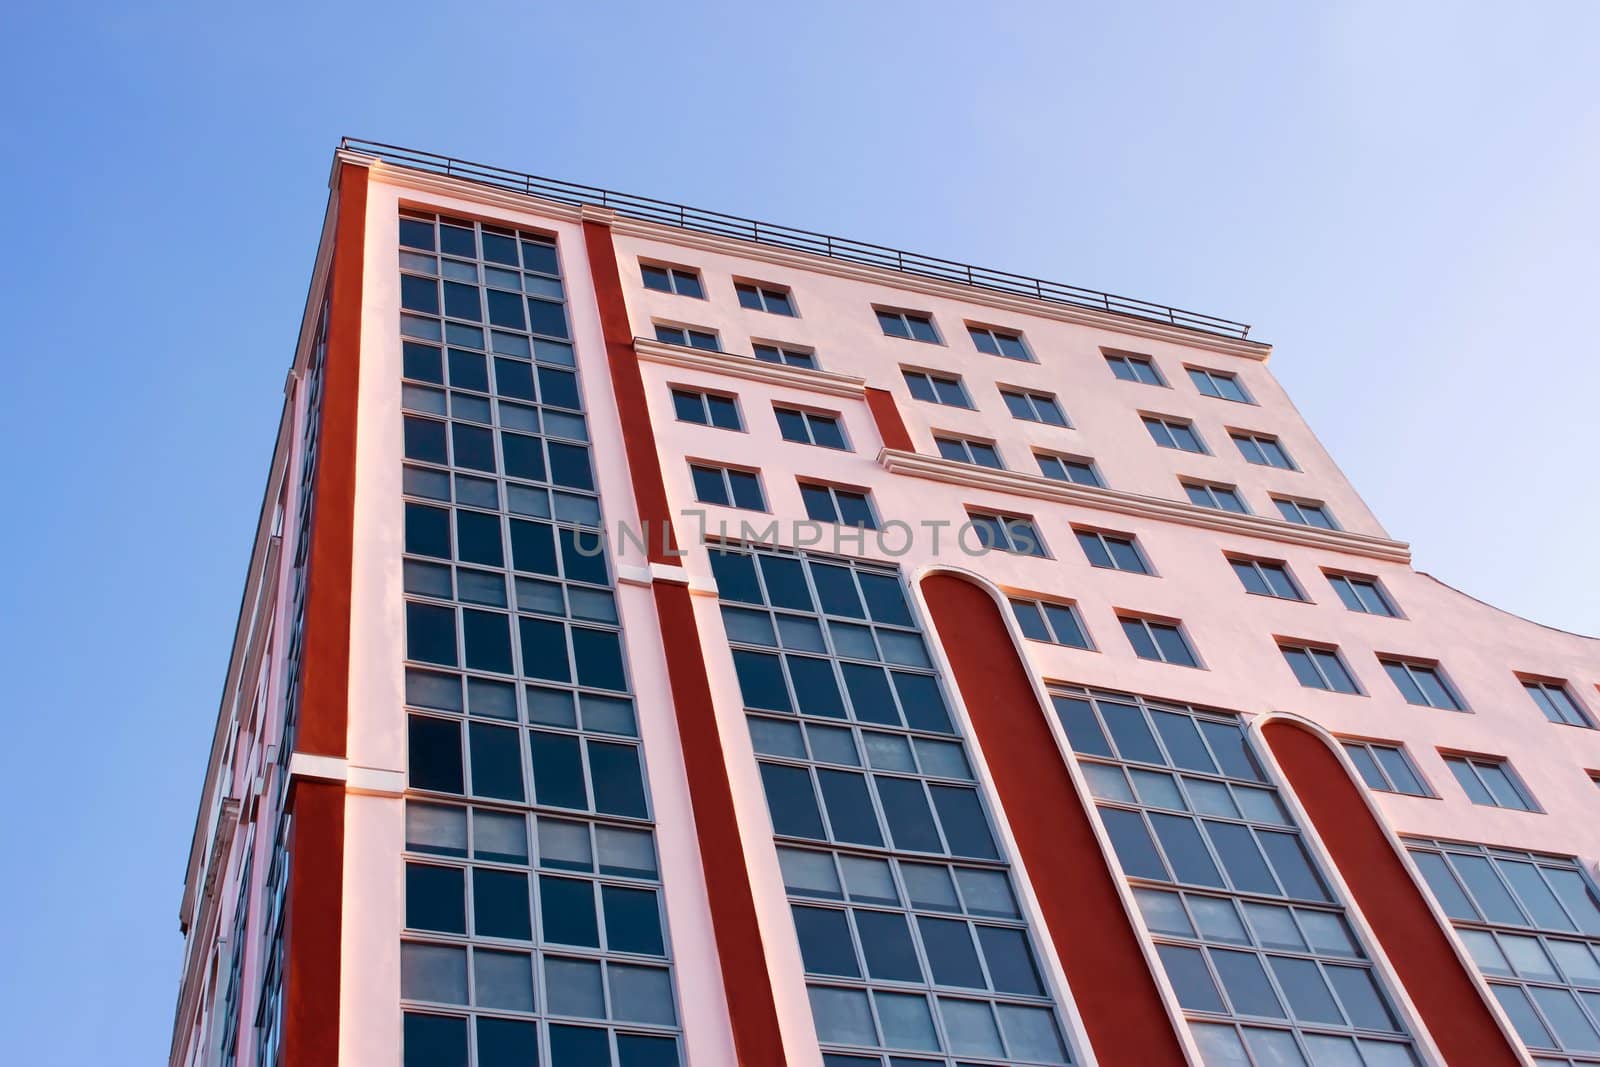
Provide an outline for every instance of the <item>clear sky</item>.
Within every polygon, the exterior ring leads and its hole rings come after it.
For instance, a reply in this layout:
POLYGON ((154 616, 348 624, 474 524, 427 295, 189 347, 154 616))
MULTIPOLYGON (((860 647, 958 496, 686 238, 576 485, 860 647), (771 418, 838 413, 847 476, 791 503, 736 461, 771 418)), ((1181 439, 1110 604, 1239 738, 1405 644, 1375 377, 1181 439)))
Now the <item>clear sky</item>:
POLYGON ((1394 536, 1414 542, 1417 566, 1479 597, 1552 625, 1600 634, 1597 295, 1600 209, 1600 6, 1591 3, 809 4, 197 3, 8 3, 0 16, 5 254, 0 269, 11 386, 0 400, 7 500, 0 541, 11 564, 0 622, 8 697, 0 708, 0 828, 8 853, 0 894, 0 1064, 116 1066, 164 1062, 176 993, 180 883, 240 591, 338 136, 369 137, 1134 295, 1251 322, 1299 407, 1394 536))

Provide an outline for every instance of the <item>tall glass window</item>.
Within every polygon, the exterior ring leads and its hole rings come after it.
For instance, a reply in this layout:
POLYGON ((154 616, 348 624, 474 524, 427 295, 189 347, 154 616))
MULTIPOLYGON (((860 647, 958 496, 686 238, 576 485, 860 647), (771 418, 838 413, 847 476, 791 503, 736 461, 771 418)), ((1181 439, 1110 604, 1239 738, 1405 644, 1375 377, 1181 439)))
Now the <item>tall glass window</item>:
POLYGON ((1391 998, 1276 790, 1258 764, 1239 719, 1124 694, 1068 689, 1052 700, 1097 802, 1098 812, 1156 944, 1156 949, 1208 1065, 1275 1067, 1286 1065, 1410 1065, 1418 1062, 1391 998))
POLYGON ((959 1064, 1064 1064, 1070 1059, 1055 1005, 967 755, 896 570, 851 561, 760 551, 713 551, 711 557, 804 963, 813 1012, 827 1067, 928 1067, 959 1064))
POLYGON ((600 512, 554 241, 542 235, 408 213, 400 218, 404 357, 404 509, 409 787, 406 805, 406 932, 400 949, 405 1066, 655 1067, 680 1064, 679 1024, 643 756, 608 562, 599 540, 600 512))
POLYGON ((1447 914, 1537 1064, 1600 1064, 1600 891, 1579 862, 1572 858, 1467 843, 1413 839, 1406 844, 1441 908, 1447 914))

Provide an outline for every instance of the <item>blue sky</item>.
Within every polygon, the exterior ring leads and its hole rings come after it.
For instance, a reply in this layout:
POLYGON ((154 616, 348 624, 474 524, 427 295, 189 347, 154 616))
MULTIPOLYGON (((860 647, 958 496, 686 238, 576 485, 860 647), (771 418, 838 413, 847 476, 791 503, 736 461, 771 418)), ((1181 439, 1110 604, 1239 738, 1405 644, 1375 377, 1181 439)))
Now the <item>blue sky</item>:
POLYGON ((1600 6, 1421 4, 570 4, 196 4, 11 4, 2 15, 7 256, 0 260, 13 386, 0 400, 10 517, 0 532, 13 571, 0 620, 9 690, 0 755, 0 806, 12 873, 0 883, 0 987, 7 989, 0 1061, 34 1066, 152 1064, 165 1059, 180 949, 176 920, 186 850, 257 509, 338 136, 364 136, 1001 267, 1242 319, 1276 347, 1274 371, 1393 535, 1414 542, 1417 566, 1481 598, 1553 625, 1600 634, 1600 490, 1594 470, 1600 371, 1593 319, 1600 234, 1600 6))

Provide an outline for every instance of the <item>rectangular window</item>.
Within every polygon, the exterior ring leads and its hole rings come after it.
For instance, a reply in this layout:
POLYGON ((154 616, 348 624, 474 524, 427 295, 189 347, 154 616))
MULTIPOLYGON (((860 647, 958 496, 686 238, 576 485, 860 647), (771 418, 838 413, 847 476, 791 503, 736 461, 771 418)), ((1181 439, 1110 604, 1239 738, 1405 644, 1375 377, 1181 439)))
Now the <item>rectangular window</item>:
POLYGON ((1231 437, 1246 460, 1253 464, 1288 470, 1297 469, 1278 439, 1273 435, 1258 434, 1241 431, 1230 431, 1231 437))
POLYGON ((968 510, 968 522, 976 532, 980 545, 986 550, 999 550, 1016 554, 1048 558, 1048 553, 1031 517, 968 510))
POLYGON ((1274 496, 1273 501, 1285 521, 1305 526, 1333 531, 1340 529, 1325 505, 1321 502, 1274 496))
POLYGON ((1069 423, 1055 395, 1023 390, 1001 388, 1000 393, 1012 416, 1020 420, 1061 427, 1070 427, 1069 423))
POLYGON ((1142 415, 1142 419, 1153 440, 1161 447, 1206 455, 1207 451, 1190 421, 1171 417, 1151 415, 1142 415))
POLYGON ((764 283, 744 282, 735 282, 735 288, 741 307, 795 318, 796 314, 789 290, 785 287, 764 283))
POLYGON ((726 429, 743 430, 735 396, 682 389, 673 389, 672 394, 677 420, 726 429))
POLYGON ((1190 502, 1198 506, 1231 512, 1237 514, 1249 514, 1248 508, 1245 504, 1236 487, 1218 483, 1183 480, 1181 483, 1190 502))
POLYGON ((1024 636, 1030 639, 1088 650, 1093 648, 1075 605, 1048 601, 1013 598, 1010 603, 1024 636))
POLYGON ((1347 694, 1361 695, 1361 691, 1337 650, 1333 647, 1280 643, 1280 650, 1298 681, 1303 687, 1347 694))
POLYGON ((1539 810, 1525 786, 1513 772, 1508 761, 1502 758, 1487 756, 1445 755, 1443 759, 1473 804, 1526 811, 1539 810))
POLYGON ((1035 457, 1043 475, 1052 479, 1087 486, 1104 487, 1104 483, 1093 461, 1085 458, 1052 453, 1036 452, 1035 457))
POLYGON ((819 369, 814 352, 790 347, 752 341, 752 351, 755 359, 767 363, 809 369, 819 369))
POLYGON ((1146 356, 1124 353, 1106 352, 1105 357, 1106 361, 1115 377, 1119 380, 1157 386, 1165 386, 1166 384, 1151 359, 1146 356))
POLYGON ((1096 567, 1148 575, 1152 573, 1147 561, 1132 535, 1095 530, 1074 528, 1075 535, 1089 562, 1096 567))
POLYGON ((877 530, 877 522, 868 492, 842 488, 824 484, 800 481, 799 487, 808 517, 813 520, 877 530))
POLYGON ((1424 782, 1401 745, 1370 741, 1343 740, 1341 744, 1367 786, 1374 790, 1421 797, 1430 797, 1434 795, 1424 782))
POLYGON ((1033 362, 1033 358, 1024 343, 1020 334, 968 323, 968 330, 976 348, 981 352, 1025 362, 1033 362))
POLYGON ((940 375, 929 372, 902 368, 903 377, 913 398, 921 401, 969 409, 973 406, 959 377, 940 375))
POLYGON ((695 328, 657 323, 654 327, 656 339, 662 342, 711 351, 720 351, 720 345, 716 332, 695 328))
POLYGON ((640 263, 643 285, 648 289, 696 298, 705 298, 698 272, 688 268, 662 266, 640 263))
POLYGON ((1324 572, 1331 586, 1347 609, 1362 613, 1391 617, 1399 617, 1399 612, 1382 588, 1375 577, 1344 573, 1324 572))
POLYGON ((808 444, 845 451, 850 450, 837 413, 826 413, 785 407, 774 404, 774 411, 783 439, 791 442, 808 444))
POLYGON ((1522 683, 1532 699, 1550 722, 1583 727, 1593 728, 1594 724, 1567 689, 1564 682, 1552 680, 1523 679, 1522 683))
POLYGON ((941 341, 929 315, 925 313, 878 308, 874 308, 877 318, 884 335, 936 344, 941 341))
POLYGON ((752 471, 729 467, 690 464, 697 502, 762 511, 767 510, 758 475, 752 471))
POLYGON ((1254 403, 1233 373, 1191 366, 1186 368, 1191 380, 1199 392, 1207 396, 1242 403, 1254 403))
POLYGON ((1305 597, 1294 581, 1285 562, 1245 557, 1229 557, 1229 563, 1247 591, 1253 594, 1298 601, 1305 601, 1305 597))
POLYGON ((946 459, 1001 470, 1005 467, 993 443, 973 439, 945 436, 935 436, 935 442, 941 456, 946 459))
POLYGON ((1143 659, 1196 668, 1200 665, 1178 622, 1151 619, 1141 616, 1119 615, 1119 620, 1125 633, 1137 656, 1143 659))
POLYGON ((1420 662, 1380 657, 1380 661, 1394 683, 1409 704, 1447 710, 1465 711, 1465 706, 1446 681, 1437 665, 1420 662))

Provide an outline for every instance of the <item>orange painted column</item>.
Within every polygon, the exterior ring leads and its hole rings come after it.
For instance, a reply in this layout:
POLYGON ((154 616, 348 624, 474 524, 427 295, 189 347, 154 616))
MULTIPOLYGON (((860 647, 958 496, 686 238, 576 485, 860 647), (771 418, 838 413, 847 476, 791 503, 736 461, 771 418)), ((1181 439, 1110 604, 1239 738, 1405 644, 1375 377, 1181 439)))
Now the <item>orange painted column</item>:
POLYGON ((919 583, 979 744, 993 775, 999 804, 1008 815, 1020 861, 1026 868, 1047 927, 1096 1055, 1103 1064, 1184 1065, 1188 1060, 1120 895, 1120 877, 1101 848, 1094 827, 1094 816, 1079 799, 1024 664, 995 601, 978 585, 950 574, 933 574, 919 583))
POLYGON ((1390 836, 1372 813, 1359 786, 1323 740, 1299 725, 1279 719, 1263 724, 1262 735, 1308 816, 1430 1033, 1448 1063, 1490 1067, 1522 1063, 1516 1047, 1486 1003, 1477 979, 1462 962, 1399 855, 1390 836))
POLYGON ((868 387, 865 391, 867 403, 885 447, 905 451, 913 451, 913 446, 908 430, 892 393, 880 388, 868 387))

